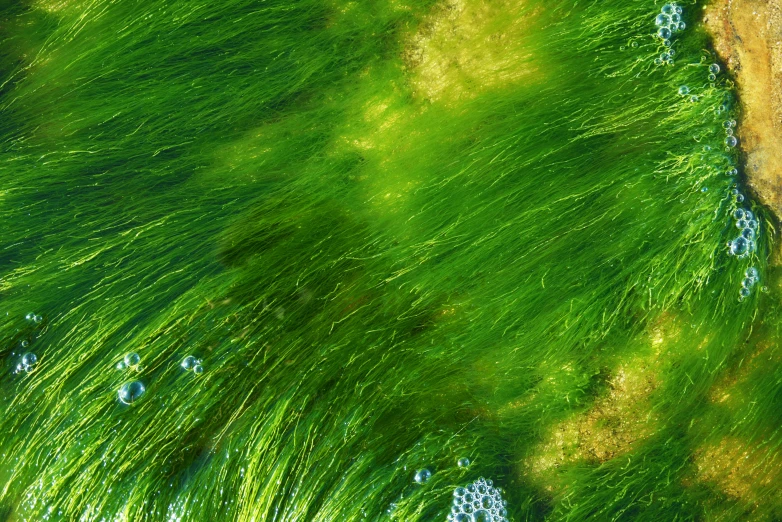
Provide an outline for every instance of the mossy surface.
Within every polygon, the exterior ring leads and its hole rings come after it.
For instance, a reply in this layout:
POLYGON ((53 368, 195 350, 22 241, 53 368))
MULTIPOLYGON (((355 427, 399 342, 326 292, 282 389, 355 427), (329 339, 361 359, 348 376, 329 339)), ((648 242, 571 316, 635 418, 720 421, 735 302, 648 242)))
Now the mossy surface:
POLYGON ((776 241, 772 218, 750 201, 735 203, 741 180, 724 175, 740 161, 736 149, 725 149, 723 121, 740 117, 726 74, 708 81, 709 42, 697 23, 702 4, 682 3, 689 28, 674 38, 675 64, 654 64, 663 49, 653 24, 662 4, 646 0, 575 2, 446 0, 286 1, 60 0, 0 4, 0 510, 0 520, 317 520, 446 520, 454 488, 484 476, 503 488, 511 520, 772 520, 782 515, 780 443, 782 278, 766 261, 776 241), (738 234, 731 215, 736 207, 752 208, 761 223, 756 250, 743 259, 730 255, 725 244, 738 234), (140 380, 147 391, 130 406, 117 400, 121 384, 140 380), (760 270, 760 284, 740 302, 741 280, 750 265, 760 270), (186 372, 179 364, 189 354, 203 360, 204 373, 186 372), (129 351, 142 356, 138 368, 114 369, 129 351), (31 371, 14 372, 25 351, 39 357, 31 371), (413 483, 416 469, 433 471, 426 484, 413 483), (684 84, 697 99, 677 94, 684 84))

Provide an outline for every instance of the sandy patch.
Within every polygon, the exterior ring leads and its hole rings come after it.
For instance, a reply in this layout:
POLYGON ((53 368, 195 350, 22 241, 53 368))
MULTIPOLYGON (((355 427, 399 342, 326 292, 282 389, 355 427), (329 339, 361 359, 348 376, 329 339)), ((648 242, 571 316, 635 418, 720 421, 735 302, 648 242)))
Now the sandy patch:
POLYGON ((761 505, 779 504, 782 499, 782 495, 777 487, 782 479, 782 467, 779 454, 766 448, 750 447, 747 442, 738 438, 729 436, 722 439, 716 444, 706 445, 695 453, 694 458, 699 480, 710 483, 728 497, 742 502, 751 510, 761 505))
POLYGON ((580 413, 554 426, 526 460, 522 462, 523 474, 548 491, 557 490, 556 470, 562 466, 581 462, 598 464, 626 454, 637 448, 638 444, 655 433, 659 424, 659 416, 653 405, 652 398, 654 393, 662 384, 661 376, 664 363, 668 360, 667 347, 681 336, 681 327, 675 317, 666 314, 648 329, 648 348, 640 353, 626 358, 611 372, 605 391, 586 412, 580 413))
POLYGON ((425 20, 420 29, 406 44, 405 63, 412 74, 412 83, 416 96, 429 101, 449 104, 473 98, 481 93, 494 88, 515 84, 532 78, 537 71, 532 61, 533 53, 524 47, 531 24, 539 11, 528 9, 521 1, 497 0, 446 0, 425 20))

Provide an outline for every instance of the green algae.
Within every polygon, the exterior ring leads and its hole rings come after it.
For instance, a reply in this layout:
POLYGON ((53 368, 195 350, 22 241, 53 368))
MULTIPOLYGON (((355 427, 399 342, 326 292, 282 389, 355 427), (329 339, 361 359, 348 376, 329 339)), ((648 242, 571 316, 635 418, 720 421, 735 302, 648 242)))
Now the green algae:
POLYGON ((655 66, 662 45, 652 35, 659 6, 650 1, 568 2, 277 2, 36 2, 3 7, 0 293, 5 314, 0 325, 0 520, 445 520, 453 488, 485 475, 504 489, 512 520, 768 520, 782 507, 773 485, 779 474, 778 272, 765 266, 774 234, 771 216, 753 205, 763 224, 756 253, 744 260, 729 256, 725 244, 737 234, 731 218, 733 180, 723 174, 740 159, 723 148, 723 120, 737 116, 728 78, 708 82, 708 41, 696 23, 700 6, 684 4, 689 30, 675 38, 675 64, 655 66), (771 291, 737 299, 743 273, 754 265, 771 291), (121 384, 139 378, 147 392, 129 407, 116 400, 121 384), (13 374, 24 340, 40 360, 33 372, 13 374), (118 372, 114 365, 131 350, 141 355, 141 367, 118 372), (205 372, 196 376, 178 366, 188 354, 202 358, 205 372), (423 486, 413 482, 414 471, 426 467, 434 473, 423 486), (678 86, 688 85, 697 102, 678 96, 678 86), (41 323, 24 320, 30 310, 42 316, 41 323))

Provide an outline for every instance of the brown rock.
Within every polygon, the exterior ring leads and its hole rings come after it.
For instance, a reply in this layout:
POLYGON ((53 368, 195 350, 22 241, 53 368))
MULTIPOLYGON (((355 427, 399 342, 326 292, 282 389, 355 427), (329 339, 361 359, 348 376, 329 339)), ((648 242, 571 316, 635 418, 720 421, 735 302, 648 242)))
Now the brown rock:
POLYGON ((782 0, 716 0, 705 9, 704 21, 713 38, 716 51, 736 78, 742 111, 738 134, 741 148, 746 158, 746 172, 749 184, 761 201, 773 211, 778 219, 782 219, 782 0))

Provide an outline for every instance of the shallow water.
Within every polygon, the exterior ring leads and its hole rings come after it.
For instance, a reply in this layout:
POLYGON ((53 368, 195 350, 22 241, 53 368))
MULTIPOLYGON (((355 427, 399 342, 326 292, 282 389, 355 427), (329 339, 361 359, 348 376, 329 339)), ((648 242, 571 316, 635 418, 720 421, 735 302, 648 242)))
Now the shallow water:
POLYGON ((781 510, 779 443, 779 271, 766 262, 775 244, 774 220, 744 188, 739 150, 726 141, 741 119, 731 80, 713 56, 698 20, 702 4, 680 3, 685 26, 664 45, 654 21, 664 4, 647 1, 562 2, 458 1, 236 1, 66 1, 19 3, 2 8, 0 248, 0 520, 447 520, 456 489, 489 478, 502 493, 510 520, 769 520, 781 510))

